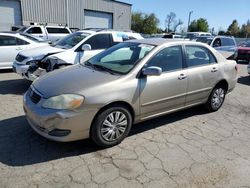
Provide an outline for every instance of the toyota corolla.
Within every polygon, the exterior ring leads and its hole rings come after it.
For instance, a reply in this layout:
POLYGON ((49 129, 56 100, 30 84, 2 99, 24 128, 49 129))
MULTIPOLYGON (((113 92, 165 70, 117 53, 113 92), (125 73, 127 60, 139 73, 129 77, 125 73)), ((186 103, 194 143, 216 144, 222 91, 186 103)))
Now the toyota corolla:
POLYGON ((226 60, 222 55, 212 48, 204 44, 187 41, 180 41, 161 39, 146 39, 126 42, 116 45, 103 52, 84 63, 50 73, 39 79, 34 82, 24 96, 24 109, 29 123, 34 130, 39 134, 49 139, 64 142, 90 138, 96 143, 103 147, 110 147, 120 143, 129 133, 132 125, 136 123, 194 106, 203 104, 211 112, 217 111, 223 104, 226 94, 233 90, 237 81, 237 69, 236 62, 232 60, 226 60))

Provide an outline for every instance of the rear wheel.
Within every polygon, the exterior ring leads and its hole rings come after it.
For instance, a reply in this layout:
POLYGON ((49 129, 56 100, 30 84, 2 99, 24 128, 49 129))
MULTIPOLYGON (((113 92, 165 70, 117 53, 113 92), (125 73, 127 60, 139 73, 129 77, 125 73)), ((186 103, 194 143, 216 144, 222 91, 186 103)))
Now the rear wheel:
POLYGON ((223 104, 225 99, 226 93, 226 89, 224 87, 220 86, 216 86, 213 90, 205 106, 206 106, 207 110, 210 112, 214 112, 220 109, 220 108, 223 104))
POLYGON ((91 137, 94 142, 98 145, 102 147, 111 147, 118 144, 128 135, 132 125, 132 117, 130 113, 125 107, 119 106, 112 106, 103 111, 98 114, 93 123, 91 129, 91 137))

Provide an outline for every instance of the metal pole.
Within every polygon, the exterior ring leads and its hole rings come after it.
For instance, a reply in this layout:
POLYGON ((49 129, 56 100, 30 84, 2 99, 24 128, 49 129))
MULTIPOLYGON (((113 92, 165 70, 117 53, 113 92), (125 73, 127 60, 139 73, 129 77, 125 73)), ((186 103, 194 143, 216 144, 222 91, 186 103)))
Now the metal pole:
POLYGON ((189 31, 190 22, 191 18, 191 13, 192 15, 193 11, 190 11, 189 13, 188 26, 187 31, 189 31))

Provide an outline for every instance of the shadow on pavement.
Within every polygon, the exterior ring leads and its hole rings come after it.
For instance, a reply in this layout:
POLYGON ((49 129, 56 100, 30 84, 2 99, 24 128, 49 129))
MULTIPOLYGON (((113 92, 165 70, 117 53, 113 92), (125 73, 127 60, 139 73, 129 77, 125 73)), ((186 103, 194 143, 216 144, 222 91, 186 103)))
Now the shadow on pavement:
POLYGON ((25 93, 28 89, 31 84, 31 82, 27 80, 21 79, 17 79, 15 80, 10 80, 0 81, 0 94, 4 95, 9 94, 21 95, 25 93))
MULTIPOLYGON (((50 141, 40 136, 33 131, 28 124, 24 116, 7 119, 0 122, 0 162, 6 165, 11 166, 23 166, 41 163, 46 162, 53 160, 96 152, 97 151, 102 149, 98 147, 89 139, 79 141, 66 143, 62 143, 50 141)), ((169 124, 195 115, 200 115, 205 113, 205 110, 201 109, 201 107, 198 107, 191 110, 186 110, 169 115, 158 118, 134 125, 129 136, 132 136, 143 132, 149 130, 169 124)))
POLYGON ((246 76, 238 78, 238 83, 245 85, 246 85, 250 86, 250 75, 248 76, 246 76))
POLYGON ((11 69, 2 69, 4 70, 0 70, 0 74, 3 73, 10 73, 14 71, 11 69))

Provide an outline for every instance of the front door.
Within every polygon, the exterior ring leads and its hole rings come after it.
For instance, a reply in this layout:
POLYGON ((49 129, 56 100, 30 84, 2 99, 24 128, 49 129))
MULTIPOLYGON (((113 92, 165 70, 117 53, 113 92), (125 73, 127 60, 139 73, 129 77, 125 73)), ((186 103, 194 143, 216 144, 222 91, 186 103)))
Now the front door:
POLYGON ((183 70, 183 55, 181 46, 172 46, 164 49, 157 53, 145 66, 144 68, 154 66, 162 68, 162 74, 159 76, 150 76, 144 77, 140 79, 140 103, 141 115, 142 119, 146 119, 175 109, 182 108, 185 104, 186 93, 187 87, 187 70, 183 70))

